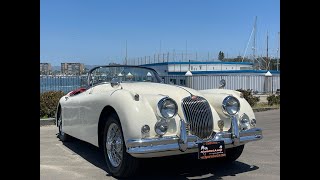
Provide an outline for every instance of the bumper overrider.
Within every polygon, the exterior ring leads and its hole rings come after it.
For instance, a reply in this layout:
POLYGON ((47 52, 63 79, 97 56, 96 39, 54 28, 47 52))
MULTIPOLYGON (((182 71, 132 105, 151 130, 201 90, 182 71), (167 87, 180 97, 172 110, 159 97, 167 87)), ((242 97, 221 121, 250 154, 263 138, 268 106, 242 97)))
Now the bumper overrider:
POLYGON ((194 135, 187 135, 186 126, 186 122, 181 119, 180 122, 180 131, 178 135, 174 136, 168 136, 153 138, 133 139, 129 139, 126 143, 128 153, 135 157, 141 158, 156 157, 166 156, 198 152, 198 145, 199 143, 215 141, 224 141, 226 149, 234 147, 253 141, 259 140, 263 138, 262 133, 262 129, 258 128, 253 128, 243 131, 239 131, 239 129, 236 117, 232 117, 232 125, 231 132, 224 131, 215 133, 213 137, 203 140, 194 135))

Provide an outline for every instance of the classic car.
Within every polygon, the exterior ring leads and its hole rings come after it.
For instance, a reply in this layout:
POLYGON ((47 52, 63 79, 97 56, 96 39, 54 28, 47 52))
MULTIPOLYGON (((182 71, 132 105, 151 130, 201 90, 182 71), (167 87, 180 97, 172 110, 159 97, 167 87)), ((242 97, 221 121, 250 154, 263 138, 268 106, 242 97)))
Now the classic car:
POLYGON ((90 70, 87 79, 87 87, 78 89, 68 93, 59 100, 56 113, 56 123, 59 131, 58 136, 62 142, 76 138, 92 144, 102 149, 104 154, 107 167, 110 173, 116 177, 126 177, 134 175, 142 158, 162 157, 192 153, 197 153, 200 160, 205 162, 205 159, 218 158, 227 162, 235 161, 242 153, 246 143, 262 139, 262 130, 256 127, 256 119, 252 108, 244 98, 242 93, 237 91, 224 89, 225 81, 221 80, 220 87, 215 89, 197 90, 178 85, 164 84, 156 71, 150 68, 135 66, 118 65, 120 66, 99 66, 90 70))

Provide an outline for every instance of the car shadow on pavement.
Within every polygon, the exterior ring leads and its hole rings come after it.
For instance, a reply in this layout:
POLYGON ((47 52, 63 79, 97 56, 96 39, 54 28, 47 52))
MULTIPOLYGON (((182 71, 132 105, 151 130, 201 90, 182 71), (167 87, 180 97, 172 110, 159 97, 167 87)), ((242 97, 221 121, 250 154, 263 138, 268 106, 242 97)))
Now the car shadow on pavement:
POLYGON ((87 161, 97 167, 106 171, 107 172, 106 164, 104 158, 104 156, 102 152, 99 148, 93 145, 75 138, 74 139, 73 137, 71 142, 63 142, 63 145, 70 149, 72 151, 76 154, 80 156, 87 161))
MULTIPOLYGON (((187 155, 183 155, 167 157, 144 159, 140 161, 140 168, 138 172, 136 177, 131 179, 150 179, 154 180, 159 179, 221 179, 225 176, 235 176, 239 174, 259 169, 259 167, 254 165, 250 165, 242 162, 236 161, 232 163, 228 164, 221 163, 220 159, 202 160, 197 160, 197 154, 189 154, 187 155)), ((90 144, 75 138, 73 142, 67 142, 63 143, 66 147, 86 160, 97 167, 106 171, 106 176, 110 176, 108 172, 102 151, 98 148, 90 144)))

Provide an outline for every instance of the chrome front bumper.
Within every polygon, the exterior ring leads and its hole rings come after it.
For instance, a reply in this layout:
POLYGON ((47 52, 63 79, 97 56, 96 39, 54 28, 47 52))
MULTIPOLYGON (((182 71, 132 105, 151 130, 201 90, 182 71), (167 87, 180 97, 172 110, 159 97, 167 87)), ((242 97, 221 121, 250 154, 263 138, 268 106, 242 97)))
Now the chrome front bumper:
POLYGON ((187 135, 186 129, 186 125, 184 120, 180 120, 180 133, 176 136, 152 138, 136 139, 131 139, 126 142, 127 150, 128 153, 135 157, 142 158, 158 157, 190 153, 198 152, 198 144, 204 142, 217 141, 221 141, 223 140, 225 144, 225 148, 230 148, 238 146, 244 144, 248 142, 255 141, 259 140, 263 138, 262 133, 262 129, 258 128, 253 128, 243 131, 238 131, 238 124, 235 116, 232 120, 232 132, 218 132, 211 138, 203 140, 194 135, 187 135))

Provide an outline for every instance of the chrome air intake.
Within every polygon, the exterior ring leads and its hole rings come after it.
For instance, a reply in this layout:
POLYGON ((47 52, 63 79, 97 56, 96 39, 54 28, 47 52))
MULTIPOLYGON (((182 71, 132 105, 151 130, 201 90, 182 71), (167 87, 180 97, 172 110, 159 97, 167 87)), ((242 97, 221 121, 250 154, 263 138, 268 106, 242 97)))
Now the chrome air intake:
POLYGON ((213 131, 213 118, 211 109, 209 104, 205 98, 192 95, 194 96, 184 98, 182 101, 182 108, 184 112, 185 118, 189 126, 191 134, 198 136, 200 138, 205 139, 211 137, 211 135, 213 131))

